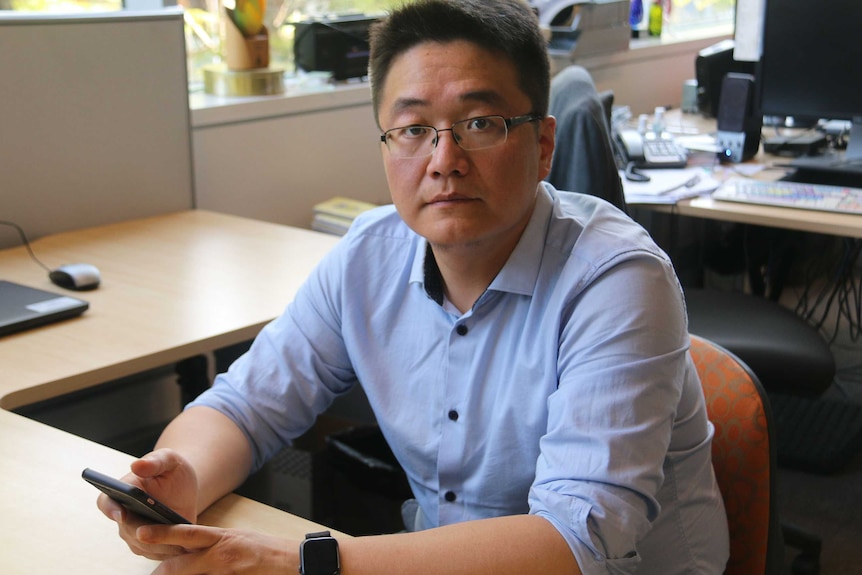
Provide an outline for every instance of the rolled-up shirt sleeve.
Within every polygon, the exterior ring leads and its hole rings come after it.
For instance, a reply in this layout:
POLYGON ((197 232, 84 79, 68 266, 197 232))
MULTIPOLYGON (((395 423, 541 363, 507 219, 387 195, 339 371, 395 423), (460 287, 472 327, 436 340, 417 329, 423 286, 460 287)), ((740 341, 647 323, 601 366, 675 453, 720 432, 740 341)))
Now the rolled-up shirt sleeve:
POLYGON ((564 318, 560 334, 558 388, 548 399, 548 431, 541 440, 535 480, 529 494, 530 512, 544 517, 556 526, 569 544, 584 573, 631 573, 639 562, 638 543, 647 534, 660 511, 657 495, 665 479, 663 470, 686 375, 688 341, 684 305, 670 262, 648 255, 629 257, 622 262, 610 262, 594 272, 594 280, 573 300, 570 317, 564 318))
POLYGON ((337 296, 338 270, 345 258, 340 244, 320 263, 281 315, 265 326, 255 339, 248 351, 232 364, 227 372, 216 376, 213 386, 186 407, 206 406, 220 411, 233 421, 246 436, 252 449, 253 461, 252 470, 256 471, 282 448, 310 428, 318 415, 327 409, 337 396, 346 393, 357 381, 338 324, 339 305, 337 296))

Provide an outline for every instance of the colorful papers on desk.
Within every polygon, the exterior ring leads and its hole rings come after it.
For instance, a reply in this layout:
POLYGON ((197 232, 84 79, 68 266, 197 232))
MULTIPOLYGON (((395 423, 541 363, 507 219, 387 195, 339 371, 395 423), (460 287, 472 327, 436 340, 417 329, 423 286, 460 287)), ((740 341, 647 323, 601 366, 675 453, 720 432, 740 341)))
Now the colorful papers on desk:
POLYGON ((650 177, 649 182, 633 182, 626 179, 624 172, 620 172, 627 204, 673 204, 682 199, 709 194, 719 187, 719 182, 711 176, 710 172, 702 168, 686 168, 682 169, 645 169, 640 171, 650 177))

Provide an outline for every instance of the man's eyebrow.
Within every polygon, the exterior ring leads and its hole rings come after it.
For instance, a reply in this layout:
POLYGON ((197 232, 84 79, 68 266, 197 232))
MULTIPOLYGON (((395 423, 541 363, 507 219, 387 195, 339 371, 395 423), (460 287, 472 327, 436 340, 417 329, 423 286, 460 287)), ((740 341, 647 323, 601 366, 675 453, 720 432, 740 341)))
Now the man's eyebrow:
MULTIPOLYGON (((462 102, 474 102, 490 104, 497 104, 503 102, 504 99, 498 91, 491 89, 486 90, 479 90, 467 92, 460 95, 458 99, 462 102)), ((409 109, 423 107, 430 105, 429 101, 421 98, 407 97, 397 98, 392 108, 394 113, 402 112, 409 109)))
POLYGON ((475 102, 491 104, 497 104, 503 102, 504 99, 498 91, 491 89, 486 90, 480 90, 468 92, 461 95, 459 99, 464 102, 475 102))
POLYGON ((404 97, 397 99, 392 107, 393 112, 396 114, 412 108, 422 107, 428 105, 428 101, 418 98, 404 97))

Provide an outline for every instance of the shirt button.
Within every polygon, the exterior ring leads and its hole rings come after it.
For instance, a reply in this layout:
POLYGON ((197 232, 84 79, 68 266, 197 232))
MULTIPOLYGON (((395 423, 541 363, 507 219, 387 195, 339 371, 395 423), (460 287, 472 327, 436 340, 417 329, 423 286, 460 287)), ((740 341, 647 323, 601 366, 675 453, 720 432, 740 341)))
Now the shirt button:
POLYGON ((448 502, 454 502, 457 498, 456 494, 455 493, 451 491, 447 491, 444 496, 445 500, 448 502))
POLYGON ((463 336, 467 334, 468 333, 468 329, 466 325, 462 324, 461 324, 457 326, 456 331, 458 335, 463 336))
POLYGON ((448 418, 453 421, 457 421, 459 417, 458 411, 454 410, 450 410, 448 413, 448 418))

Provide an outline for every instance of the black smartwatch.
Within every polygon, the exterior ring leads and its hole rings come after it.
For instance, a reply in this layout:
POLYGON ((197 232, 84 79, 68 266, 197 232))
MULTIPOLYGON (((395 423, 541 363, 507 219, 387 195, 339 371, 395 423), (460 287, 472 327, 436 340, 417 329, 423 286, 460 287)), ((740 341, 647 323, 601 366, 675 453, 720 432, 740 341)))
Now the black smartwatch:
POLYGON ((340 564, 337 540, 331 536, 329 531, 318 532, 306 534, 305 539, 300 545, 300 566, 299 571, 301 575, 338 575, 340 571, 340 564))

